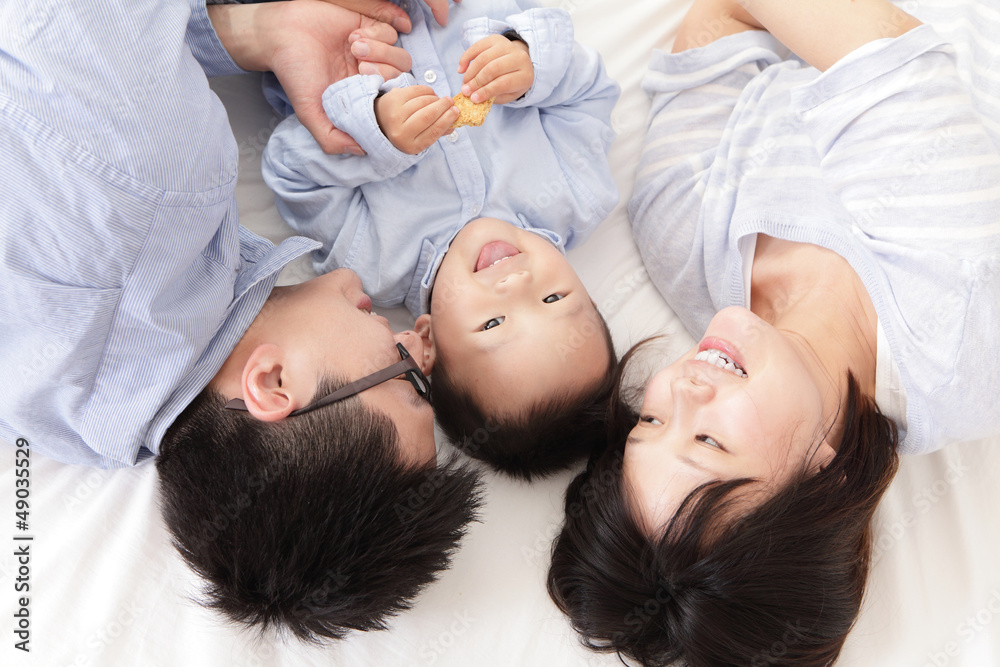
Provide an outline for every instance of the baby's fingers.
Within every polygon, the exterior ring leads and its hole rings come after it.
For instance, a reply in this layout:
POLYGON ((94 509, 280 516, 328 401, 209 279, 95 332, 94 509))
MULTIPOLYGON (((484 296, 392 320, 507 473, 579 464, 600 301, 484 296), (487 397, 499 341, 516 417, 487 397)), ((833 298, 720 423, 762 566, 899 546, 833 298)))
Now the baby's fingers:
POLYGON ((406 104, 404 108, 408 112, 409 116, 404 125, 407 142, 406 147, 398 147, 404 152, 411 154, 417 154, 426 149, 443 136, 448 133, 451 126, 458 117, 459 111, 450 98, 441 98, 428 102, 427 97, 420 97, 406 104))
POLYGON ((424 150, 442 137, 448 134, 452 131, 452 125, 458 118, 460 114, 459 110, 450 99, 444 99, 448 104, 443 113, 439 116, 416 137, 416 143, 420 146, 420 150, 424 150))
POLYGON ((461 90, 474 102, 478 103, 495 97, 502 98, 495 101, 501 103, 517 98, 529 88, 533 80, 533 72, 530 61, 526 56, 519 58, 514 54, 506 54, 496 59, 485 61, 476 72, 482 58, 473 62, 466 74, 465 82, 461 90))
POLYGON ((477 89, 470 95, 466 94, 475 104, 492 99, 495 104, 505 104, 520 98, 531 84, 524 84, 525 78, 517 72, 513 72, 504 75, 477 89))
POLYGON ((393 89, 388 94, 397 95, 401 105, 411 104, 415 100, 419 98, 431 98, 427 100, 424 100, 424 104, 439 99, 434 91, 430 86, 422 85, 416 85, 393 89))
MULTIPOLYGON (((458 73, 465 73, 470 64, 479 56, 487 50, 497 42, 495 38, 499 36, 494 35, 481 40, 475 43, 464 52, 459 62, 458 73)), ((500 36, 500 39, 507 41, 505 37, 500 36)), ((481 68, 483 64, 480 64, 477 70, 481 68)), ((467 75, 465 80, 469 80, 467 75)))

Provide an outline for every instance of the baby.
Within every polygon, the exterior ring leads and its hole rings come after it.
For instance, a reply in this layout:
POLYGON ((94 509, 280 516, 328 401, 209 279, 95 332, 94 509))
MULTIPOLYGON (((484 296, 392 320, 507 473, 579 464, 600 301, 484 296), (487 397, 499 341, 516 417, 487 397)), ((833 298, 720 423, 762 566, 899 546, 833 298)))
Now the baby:
MULTIPOLYGON (((385 83, 378 75, 358 75, 334 84, 323 95, 324 108, 335 125, 354 137, 366 155, 327 156, 294 115, 278 125, 264 153, 264 178, 276 194, 279 211, 294 229, 323 243, 312 255, 318 272, 346 266, 359 273, 376 307, 404 305, 417 317, 415 329, 422 339, 423 364, 433 367, 432 399, 439 425, 457 447, 507 473, 525 479, 559 470, 585 455, 602 439, 604 410, 617 379, 618 365, 608 328, 562 251, 585 240, 618 201, 617 191, 606 161, 613 136, 609 118, 620 89, 605 72, 598 53, 574 42, 572 24, 566 11, 526 7, 508 0, 453 4, 450 27, 438 27, 424 3, 408 0, 401 4, 410 14, 414 29, 399 39, 413 59, 413 71, 385 83), (482 127, 451 128, 460 114, 450 95, 461 92, 475 103, 494 101, 482 127)), ((276 106, 284 107, 281 90, 272 82, 265 92, 276 106)))

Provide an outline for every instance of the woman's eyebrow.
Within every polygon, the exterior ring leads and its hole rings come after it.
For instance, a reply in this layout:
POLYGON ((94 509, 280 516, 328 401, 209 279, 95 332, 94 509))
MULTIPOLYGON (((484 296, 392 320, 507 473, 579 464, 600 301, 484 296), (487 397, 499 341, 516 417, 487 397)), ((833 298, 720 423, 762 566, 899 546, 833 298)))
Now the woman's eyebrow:
POLYGON ((685 455, 679 455, 678 457, 681 461, 698 470, 708 475, 717 476, 717 472, 689 457, 685 455))

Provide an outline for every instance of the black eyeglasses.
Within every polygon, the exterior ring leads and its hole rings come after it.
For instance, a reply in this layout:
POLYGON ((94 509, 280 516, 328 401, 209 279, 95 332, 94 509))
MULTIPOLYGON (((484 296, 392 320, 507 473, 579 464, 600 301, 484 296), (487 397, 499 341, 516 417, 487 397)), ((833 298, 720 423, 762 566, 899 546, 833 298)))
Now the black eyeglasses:
MULTIPOLYGON (((380 384, 404 374, 419 395, 428 400, 430 389, 429 381, 420 369, 417 363, 401 343, 395 343, 402 360, 393 365, 350 383, 330 394, 305 407, 293 411, 287 416, 298 416, 352 396, 380 384)), ((229 401, 224 407, 231 410, 249 411, 243 399, 236 398, 229 401)))

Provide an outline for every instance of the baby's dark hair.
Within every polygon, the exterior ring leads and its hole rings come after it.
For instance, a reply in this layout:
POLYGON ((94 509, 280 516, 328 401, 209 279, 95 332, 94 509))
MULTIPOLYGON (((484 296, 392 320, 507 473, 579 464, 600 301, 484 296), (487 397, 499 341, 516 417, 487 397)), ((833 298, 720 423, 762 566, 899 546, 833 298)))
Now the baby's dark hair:
MULTIPOLYGON (((465 387, 458 386, 451 377, 447 360, 439 352, 432 375, 432 400, 436 419, 444 434, 456 447, 470 456, 485 462, 497 470, 518 479, 528 480, 552 474, 587 458, 596 447, 606 445, 605 427, 609 412, 615 409, 612 400, 620 380, 620 368, 610 332, 604 319, 598 312, 599 330, 605 343, 609 360, 600 379, 593 385, 577 392, 567 391, 531 408, 524 414, 513 416, 488 412, 475 401, 465 387)), ((529 375, 523 379, 527 386, 533 380, 529 375)))
MULTIPOLYGON (((391 419, 353 397, 302 415, 267 424, 244 412, 225 410, 223 396, 206 388, 170 427, 156 462, 161 486, 161 510, 174 544, 189 565, 205 580, 204 604, 249 629, 286 631, 308 642, 343 638, 349 630, 386 629, 388 617, 410 607, 413 596, 447 567, 467 524, 476 518, 481 499, 477 472, 451 462, 440 467, 402 463, 397 430, 391 419)), ((316 396, 324 396, 347 383, 338 379, 322 381, 316 396)))
POLYGON ((635 517, 622 476, 624 444, 635 417, 616 423, 617 437, 603 454, 595 455, 567 490, 565 524, 554 545, 547 585, 551 598, 568 617, 588 648, 627 656, 649 667, 662 667, 679 661, 689 667, 716 667, 742 665, 830 666, 834 663, 860 610, 868 575, 872 546, 871 519, 898 466, 896 429, 850 376, 842 444, 833 461, 818 472, 803 471, 754 509, 741 507, 740 496, 753 480, 706 483, 689 494, 662 533, 651 537, 635 517))

